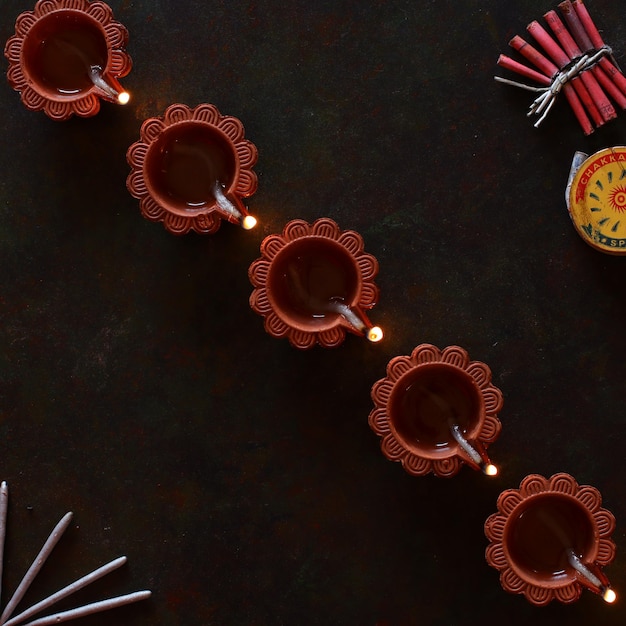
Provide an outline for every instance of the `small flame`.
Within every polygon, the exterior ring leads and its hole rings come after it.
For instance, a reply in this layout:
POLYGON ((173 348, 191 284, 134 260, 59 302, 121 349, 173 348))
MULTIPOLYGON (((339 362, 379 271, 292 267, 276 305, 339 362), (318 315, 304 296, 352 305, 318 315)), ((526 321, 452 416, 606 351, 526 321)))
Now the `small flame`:
POLYGON ((103 96, 122 105, 127 104, 130 100, 130 94, 122 90, 120 85, 114 77, 109 76, 107 81, 102 74, 102 68, 96 65, 90 67, 90 77, 92 82, 100 91, 103 96))
POLYGON ((485 475, 490 476, 492 477, 497 475, 498 473, 498 468, 494 465, 490 463, 488 463, 483 467, 483 471, 485 475))
POLYGON ((602 596, 605 601, 610 604, 616 601, 617 597, 617 594, 610 588, 606 588, 603 593, 602 596))
POLYGON ((242 227, 246 230, 250 230, 256 226, 257 224, 257 219, 251 215, 246 215, 248 216, 245 216, 241 223, 242 227))
POLYGON ((376 326, 369 329, 367 333, 367 338, 371 343, 376 343, 382 340, 383 336, 383 332, 381 328, 376 326))

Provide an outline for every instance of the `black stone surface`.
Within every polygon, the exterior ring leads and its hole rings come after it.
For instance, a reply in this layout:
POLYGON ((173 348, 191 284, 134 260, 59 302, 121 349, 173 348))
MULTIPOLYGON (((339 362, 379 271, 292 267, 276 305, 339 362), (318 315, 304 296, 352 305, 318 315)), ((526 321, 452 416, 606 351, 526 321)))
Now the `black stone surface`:
MULTIPOLYGON (((603 255, 586 246, 572 228, 563 200, 572 155, 626 143, 626 114, 585 138, 565 102, 559 102, 539 131, 525 115, 532 95, 494 82, 495 62, 511 37, 554 5, 536 0, 422 0, 214 1, 110 0, 116 19, 128 26, 134 69, 122 83, 134 96, 127 108, 104 104, 98 117, 59 123, 25 109, 6 82, 0 89, 0 472, 11 488, 3 594, 7 599, 55 523, 70 509, 75 519, 29 596, 32 601, 122 553, 130 564, 81 595, 85 601, 147 587, 155 593, 150 601, 80 621, 86 625, 419 626, 624 624, 626 600, 610 607, 587 591, 575 605, 537 608, 501 589, 497 572, 485 563, 483 526, 502 490, 516 487, 526 474, 569 472, 582 484, 594 484, 617 519, 617 559, 605 572, 626 599, 625 356, 626 259, 603 255), (502 472, 492 481, 466 468, 453 479, 414 478, 383 457, 368 424, 371 385, 385 374, 386 362, 423 342, 462 346, 492 369, 494 382, 505 394, 502 437, 489 450, 502 472), (239 117, 259 151, 259 189, 247 204, 261 225, 249 233, 225 223, 216 235, 175 237, 140 216, 138 202, 127 193, 125 151, 138 137, 140 123, 174 103, 215 103, 223 114, 239 117), (250 310, 247 271, 265 235, 280 232, 288 219, 333 217, 343 229, 356 229, 380 264, 380 300, 370 316, 387 334, 377 346, 351 335, 339 349, 299 352, 264 333, 261 319, 250 310)), ((586 4, 622 64, 626 65, 626 17, 618 0, 591 0, 586 4)), ((0 5, 0 35, 4 42, 13 32, 14 19, 34 2, 5 0, 0 5)))

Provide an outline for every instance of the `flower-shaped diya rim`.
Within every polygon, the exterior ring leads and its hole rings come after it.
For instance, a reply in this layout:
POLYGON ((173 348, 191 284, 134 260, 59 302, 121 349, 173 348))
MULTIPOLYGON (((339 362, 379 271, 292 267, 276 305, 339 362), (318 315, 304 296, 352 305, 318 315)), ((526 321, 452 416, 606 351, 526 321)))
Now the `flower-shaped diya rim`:
POLYGON ((408 473, 418 476, 426 475, 431 472, 441 477, 455 476, 464 462, 493 476, 498 470, 490 463, 485 451, 488 445, 497 439, 501 430, 501 424, 497 416, 503 404, 502 392, 491 384, 491 372, 488 366, 482 362, 470 360, 467 351, 457 346, 450 346, 442 350, 431 344, 421 344, 415 348, 410 356, 398 356, 390 360, 387 366, 387 376, 374 384, 371 393, 375 406, 369 416, 369 424, 373 431, 382 438, 381 447, 384 455, 390 460, 399 461, 408 473), (406 437, 394 419, 391 407, 408 380, 421 372, 432 372, 434 376, 446 371, 475 397, 475 417, 467 427, 467 432, 463 433, 453 424, 451 435, 456 442, 441 448, 428 449, 415 444, 406 437))
POLYGON ((363 239, 357 232, 349 230, 342 231, 331 218, 321 218, 310 224, 303 220, 293 220, 286 224, 281 235, 276 234, 265 237, 260 248, 262 256, 249 267, 249 277, 254 289, 250 297, 250 304, 253 310, 265 318, 264 323, 265 329, 271 336, 279 338, 286 337, 294 347, 301 349, 311 348, 317 343, 325 347, 335 347, 344 342, 346 331, 361 335, 366 334, 371 341, 378 341, 382 336, 382 331, 377 327, 373 327, 364 314, 365 310, 373 308, 378 299, 378 289, 374 282, 378 269, 378 262, 372 255, 365 253, 363 239), (296 256, 307 247, 318 247, 321 256, 328 254, 336 257, 349 268, 351 285, 346 300, 339 305, 337 311, 321 316, 301 315, 295 312, 290 312, 281 297, 277 286, 285 259, 291 254, 296 256))
MULTIPOLYGON (((82 117, 89 117, 97 114, 100 108, 100 98, 123 103, 128 102, 128 95, 120 88, 117 78, 126 76, 132 68, 132 61, 124 49, 128 39, 128 31, 122 24, 114 20, 111 8, 105 2, 82 0, 38 0, 33 11, 21 13, 16 20, 15 33, 6 43, 5 54, 9 62, 7 77, 12 88, 21 93, 21 100, 28 109, 35 111, 43 110, 50 118, 61 121, 75 114, 82 117), (69 24, 79 23, 106 47, 104 67, 85 68, 85 72, 92 73, 92 81, 88 87, 62 93, 50 87, 37 77, 39 71, 33 64, 32 56, 43 41, 30 41, 37 38, 37 31, 52 20, 60 20, 69 24)), ((65 46, 75 45, 66 41, 65 46)), ((85 64, 89 64, 89 60, 85 59, 85 64)))
POLYGON ((257 189, 258 179, 252 168, 257 161, 258 153, 254 144, 244 138, 244 127, 240 120, 231 116, 223 116, 213 104, 201 104, 192 109, 185 105, 177 103, 168 107, 163 116, 146 119, 141 126, 139 141, 130 146, 126 156, 131 169, 127 182, 127 187, 131 194, 139 200, 142 215, 149 220, 163 222, 166 229, 175 234, 185 234, 192 230, 202 234, 215 233, 219 228, 223 218, 234 223, 241 223, 244 228, 251 228, 256 222, 247 212, 240 199, 252 195, 257 189), (212 137, 228 161, 228 180, 222 190, 222 184, 211 202, 199 203, 196 207, 183 205, 179 202, 171 200, 161 188, 150 166, 150 159, 165 148, 158 142, 171 135, 173 144, 178 140, 173 136, 180 132, 193 137, 206 135, 212 137))
POLYGON ((602 595, 610 603, 616 598, 606 578, 596 566, 605 566, 612 562, 615 556, 615 544, 610 538, 615 526, 615 518, 608 510, 601 508, 602 499, 600 492, 596 488, 586 485, 580 486, 572 476, 560 472, 549 479, 535 474, 528 476, 521 481, 519 489, 510 489, 501 493, 497 502, 498 512, 490 516, 485 523, 485 533, 490 542, 486 550, 486 559, 489 565, 500 571, 500 581, 504 589, 511 593, 523 594, 534 605, 546 605, 554 599, 564 603, 570 603, 579 599, 583 585, 602 595), (524 533, 519 527, 520 521, 533 506, 539 510, 542 505, 547 505, 547 510, 539 514, 541 523, 546 524, 546 531, 552 533, 557 542, 566 540, 550 518, 550 508, 555 509, 555 501, 567 514, 563 519, 572 520, 574 512, 585 528, 585 540, 580 540, 580 546, 572 546, 570 551, 563 548, 564 552, 571 552, 570 561, 561 575, 540 575, 538 567, 529 567, 524 558, 528 559, 515 543, 521 543, 524 533), (585 563, 593 563, 593 571, 585 563))

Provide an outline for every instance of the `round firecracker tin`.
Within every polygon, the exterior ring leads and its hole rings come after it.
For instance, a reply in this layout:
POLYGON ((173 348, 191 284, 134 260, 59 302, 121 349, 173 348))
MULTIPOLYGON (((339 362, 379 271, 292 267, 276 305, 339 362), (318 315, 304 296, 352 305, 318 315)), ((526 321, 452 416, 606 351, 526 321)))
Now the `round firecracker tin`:
POLYGON ((626 255, 626 146, 618 146, 604 149, 590 156, 581 152, 576 153, 573 160, 566 192, 566 199, 569 213, 576 230, 586 243, 602 252, 617 255, 626 255))

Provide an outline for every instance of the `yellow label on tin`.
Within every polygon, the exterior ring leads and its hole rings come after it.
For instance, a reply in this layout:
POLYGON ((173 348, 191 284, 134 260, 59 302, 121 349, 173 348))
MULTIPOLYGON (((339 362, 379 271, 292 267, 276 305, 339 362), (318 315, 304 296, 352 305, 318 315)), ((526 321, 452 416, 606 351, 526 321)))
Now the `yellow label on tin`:
POLYGON ((573 178, 569 198, 569 210, 570 216, 579 234, 591 246, 605 253, 626 255, 626 147, 621 146, 606 149, 596 153, 584 161, 573 178))

